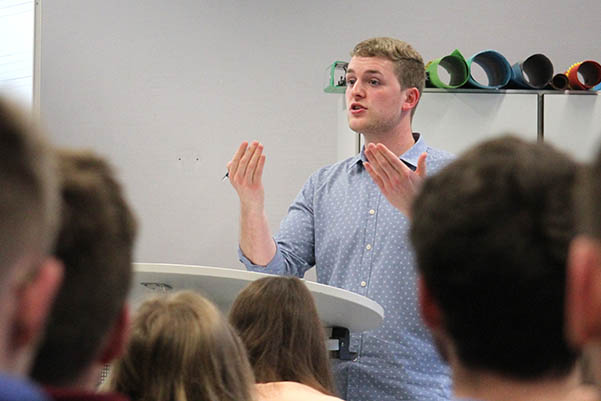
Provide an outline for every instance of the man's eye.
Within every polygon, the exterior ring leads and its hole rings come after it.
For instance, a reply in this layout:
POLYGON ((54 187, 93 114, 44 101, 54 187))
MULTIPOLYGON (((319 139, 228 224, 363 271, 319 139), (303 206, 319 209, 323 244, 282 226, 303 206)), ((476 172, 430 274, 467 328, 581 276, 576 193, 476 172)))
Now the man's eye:
POLYGON ((379 81, 375 79, 372 79, 369 81, 370 85, 375 86, 379 85, 380 82, 379 81))
POLYGON ((354 78, 347 78, 346 81, 347 85, 353 85, 356 81, 356 79, 354 78))

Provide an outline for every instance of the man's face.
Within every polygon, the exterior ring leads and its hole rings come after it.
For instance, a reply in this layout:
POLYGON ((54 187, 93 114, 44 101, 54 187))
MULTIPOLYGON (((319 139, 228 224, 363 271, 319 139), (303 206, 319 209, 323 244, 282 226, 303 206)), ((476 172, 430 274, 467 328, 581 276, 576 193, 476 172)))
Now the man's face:
POLYGON ((349 125, 352 130, 365 134, 373 134, 386 133, 395 129, 401 123, 401 116, 402 106, 407 93, 402 89, 394 70, 393 62, 387 59, 379 57, 353 57, 348 66, 346 77, 347 86, 346 91, 346 102, 349 125))

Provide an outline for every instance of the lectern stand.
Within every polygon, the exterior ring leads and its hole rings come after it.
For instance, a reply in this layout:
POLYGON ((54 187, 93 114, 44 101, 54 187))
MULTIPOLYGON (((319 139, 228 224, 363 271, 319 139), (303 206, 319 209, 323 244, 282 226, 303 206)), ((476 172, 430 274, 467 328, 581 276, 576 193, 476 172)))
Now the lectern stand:
MULTIPOLYGON (((192 290, 201 293, 217 305, 223 313, 227 313, 238 293, 250 282, 270 275, 242 270, 213 267, 185 265, 134 263, 134 282, 130 297, 130 301, 136 306, 147 297, 162 292, 166 292, 178 290, 192 290)), ((349 291, 309 281, 304 281, 314 298, 319 315, 324 327, 332 329, 332 333, 335 341, 329 343, 329 349, 337 351, 338 358, 345 359, 352 359, 353 355, 348 351, 348 333, 365 331, 376 328, 381 324, 384 314, 383 308, 373 300, 349 291)))

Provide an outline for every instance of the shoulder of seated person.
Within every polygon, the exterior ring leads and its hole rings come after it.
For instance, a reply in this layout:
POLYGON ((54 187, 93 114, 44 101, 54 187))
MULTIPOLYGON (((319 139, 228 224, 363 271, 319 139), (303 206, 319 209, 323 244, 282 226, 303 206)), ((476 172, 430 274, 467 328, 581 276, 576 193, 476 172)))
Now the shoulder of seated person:
POLYGON ((289 381, 284 381, 282 382, 260 383, 256 384, 259 397, 257 401, 268 401, 272 400, 291 401, 311 400, 320 401, 341 401, 341 399, 321 393, 321 392, 309 386, 297 382, 289 381))

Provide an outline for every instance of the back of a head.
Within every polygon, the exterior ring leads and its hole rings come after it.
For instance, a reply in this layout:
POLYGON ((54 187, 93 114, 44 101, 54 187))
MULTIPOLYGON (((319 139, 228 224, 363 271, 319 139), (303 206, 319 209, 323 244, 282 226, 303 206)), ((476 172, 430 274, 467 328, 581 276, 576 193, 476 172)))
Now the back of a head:
POLYGON ((124 305, 132 276, 132 257, 136 228, 135 219, 124 198, 121 187, 109 165, 101 158, 91 153, 62 150, 58 152, 59 175, 62 181, 63 218, 55 250, 55 256, 63 261, 65 268, 64 281, 51 312, 45 337, 38 352, 32 372, 34 379, 47 385, 60 386, 70 386, 98 356, 105 338, 114 325, 124 305))
POLYGON ((578 165, 569 158, 548 145, 528 143, 511 136, 482 143, 467 152, 436 175, 427 179, 413 205, 413 218, 410 237, 416 251, 418 267, 426 286, 442 312, 442 326, 454 345, 457 357, 466 367, 526 380, 565 375, 573 368, 576 356, 564 340, 563 317, 567 251, 574 232, 572 197, 578 165))
MULTIPOLYGON (((33 121, 0 97, 0 250, 0 295, 9 283, 15 264, 26 257, 33 257, 30 264, 32 268, 49 250, 54 239, 59 213, 58 186, 53 152, 38 132, 33 121)), ((21 270, 19 274, 26 276, 29 272, 21 270)))
POLYGON ((425 68, 422 56, 410 45, 403 41, 397 39, 386 37, 377 37, 362 41, 355 46, 351 53, 351 57, 378 57, 388 59, 394 63, 398 79, 402 89, 414 87, 418 89, 421 94, 425 85, 425 68))
POLYGON ((243 289, 234 302, 229 315, 230 322, 238 332, 245 346, 258 383, 264 383, 282 381, 293 381, 305 384, 327 394, 334 394, 334 386, 325 344, 325 334, 318 316, 312 295, 303 282, 295 277, 274 276, 256 280, 243 289))
POLYGON ((129 343, 123 357, 115 362, 106 388, 126 395, 133 401, 165 400, 180 401, 251 401, 254 379, 243 346, 235 332, 212 303, 196 293, 185 291, 149 300, 143 303, 138 310, 132 324, 129 343))

